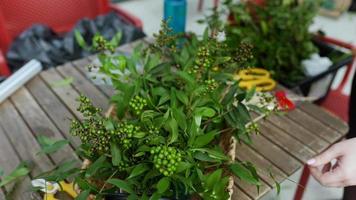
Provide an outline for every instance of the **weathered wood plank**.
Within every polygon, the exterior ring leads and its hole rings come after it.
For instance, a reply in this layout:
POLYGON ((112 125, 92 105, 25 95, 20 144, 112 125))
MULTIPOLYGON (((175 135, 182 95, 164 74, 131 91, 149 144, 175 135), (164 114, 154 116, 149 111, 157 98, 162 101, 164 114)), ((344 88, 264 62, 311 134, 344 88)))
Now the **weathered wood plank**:
MULTIPOLYGON (((74 61, 73 62, 73 63, 76 69, 81 72, 83 76, 85 76, 90 82, 91 80, 91 78, 89 74, 88 70, 86 66, 87 66, 93 61, 87 58, 86 58, 78 60, 74 61)), ((115 93, 115 91, 113 87, 109 85, 105 85, 104 84, 100 85, 96 85, 96 87, 102 91, 107 97, 110 97, 114 95, 115 93)))
POLYGON ((101 92, 88 80, 77 70, 74 67, 71 63, 67 63, 66 65, 58 67, 57 69, 63 76, 68 77, 73 77, 74 79, 73 83, 71 84, 81 93, 82 93, 92 100, 93 104, 94 105, 102 109, 104 113, 109 107, 109 102, 107 97, 101 92))
MULTIPOLYGON (((8 139, 7 135, 4 130, 0 126, 0 167, 4 170, 4 174, 8 174, 12 172, 21 162, 18 156, 14 150, 14 147, 8 139)), ((14 199, 19 200, 26 200, 30 199, 31 195, 29 191, 30 186, 30 177, 26 176, 15 185, 13 184, 4 185, 7 192, 12 191, 10 196, 14 199)), ((5 198, 3 191, 2 192, 0 188, 0 199, 5 198)))
MULTIPOLYGON (((271 162, 277 167, 282 170, 285 174, 289 175, 293 174, 296 170, 302 166, 302 163, 301 163, 284 151, 279 147, 271 142, 263 136, 261 135, 253 135, 255 134, 251 135, 251 136, 253 143, 251 146, 252 148, 265 158, 269 160, 271 162)), ((267 133, 261 133, 264 134, 269 134, 267 133)))
POLYGON ((307 129, 299 125, 295 122, 288 118, 283 116, 272 115, 267 118, 268 121, 272 123, 276 126, 282 129, 287 133, 299 140, 304 144, 315 151, 315 152, 319 153, 324 150, 325 150, 325 147, 329 145, 327 141, 315 134, 314 134, 307 129))
POLYGON ((295 122, 314 133, 318 135, 326 140, 331 143, 333 143, 339 140, 342 136, 338 132, 334 130, 317 120, 311 116, 304 112, 299 109, 294 109, 286 114, 285 116, 291 119, 295 122))
POLYGON ((20 160, 26 161, 30 161, 33 165, 32 171, 32 175, 36 176, 42 172, 51 170, 53 168, 53 164, 46 155, 41 154, 37 155, 41 148, 40 147, 33 135, 21 117, 18 113, 13 105, 7 100, 3 102, 0 106, 0 123, 7 135, 12 144, 17 146, 14 150, 19 154, 20 160))
MULTIPOLYGON (((21 88, 11 96, 11 99, 28 126, 36 137, 42 135, 58 140, 63 140, 64 138, 63 136, 57 128, 48 118, 48 117, 28 91, 26 88, 21 88)), ((50 156, 56 164, 61 163, 69 159, 74 159, 79 160, 73 150, 70 146, 67 145, 58 151, 50 155, 50 156)))
POLYGON ((233 192, 231 200, 251 200, 251 198, 244 193, 241 189, 235 186, 233 188, 233 192))
POLYGON ((261 179, 262 179, 272 187, 274 187, 275 181, 277 181, 280 183, 288 176, 262 156, 256 152, 246 145, 242 144, 238 144, 236 150, 236 158, 241 161, 244 161, 253 163, 256 167, 258 173, 261 179), (269 176, 270 172, 274 176, 275 180, 274 180, 269 176))
POLYGON ((253 199, 258 199, 260 198, 268 192, 272 189, 262 180, 261 181, 260 180, 261 184, 259 188, 259 192, 256 186, 250 184, 245 181, 241 181, 241 180, 235 177, 235 179, 234 181, 236 186, 237 186, 249 196, 253 199))
POLYGON ((83 118, 82 114, 78 111, 77 110, 79 103, 75 100, 79 97, 79 93, 70 85, 56 86, 54 84, 64 80, 65 78, 62 77, 54 68, 44 71, 40 74, 41 77, 53 91, 69 109, 78 119, 82 119, 83 118))
POLYGON ((279 146, 283 150, 297 159, 301 162, 305 162, 309 159, 313 157, 316 153, 310 149, 310 148, 305 145, 284 132, 280 129, 276 127, 272 124, 268 122, 261 121, 259 124, 260 126, 261 134, 279 146))
POLYGON ((303 103, 300 105, 300 109, 319 120, 320 121, 327 125, 331 127, 342 134, 344 134, 348 132, 348 127, 347 123, 343 121, 338 117, 332 113, 321 107, 311 103, 303 103))
POLYGON ((73 146, 78 147, 81 143, 78 137, 75 137, 69 134, 70 126, 70 121, 76 117, 72 114, 69 110, 48 87, 41 78, 37 76, 33 79, 26 85, 27 89, 31 92, 32 95, 41 106, 41 107, 51 119, 66 138, 68 138, 73 146))

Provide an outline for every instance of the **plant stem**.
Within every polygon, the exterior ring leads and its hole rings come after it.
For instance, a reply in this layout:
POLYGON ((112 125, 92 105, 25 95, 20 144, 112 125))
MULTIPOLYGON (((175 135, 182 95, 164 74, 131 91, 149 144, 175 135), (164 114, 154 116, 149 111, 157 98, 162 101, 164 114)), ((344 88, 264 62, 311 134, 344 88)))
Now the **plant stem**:
POLYGON ((104 189, 107 184, 107 181, 113 177, 114 175, 115 177, 115 174, 119 171, 117 170, 115 171, 114 172, 114 173, 110 175, 110 177, 106 180, 101 188, 98 193, 100 194, 104 189))

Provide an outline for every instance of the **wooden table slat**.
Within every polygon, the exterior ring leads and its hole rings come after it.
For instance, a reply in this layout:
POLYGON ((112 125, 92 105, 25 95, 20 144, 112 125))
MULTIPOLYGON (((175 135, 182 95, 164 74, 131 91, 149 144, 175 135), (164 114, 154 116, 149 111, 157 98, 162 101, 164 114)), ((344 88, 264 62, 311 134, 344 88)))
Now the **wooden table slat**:
POLYGON ((276 126, 282 129, 287 133, 296 138, 304 144, 318 153, 325 149, 325 146, 328 146, 328 142, 319 136, 315 134, 314 134, 305 128, 301 126, 292 120, 284 116, 272 115, 267 118, 268 121, 272 123, 276 126))
POLYGON ((251 135, 251 140, 252 138, 253 143, 251 147, 266 159, 267 159, 280 169, 285 173, 289 175, 293 174, 302 164, 297 160, 289 155, 289 154, 282 150, 276 145, 271 142, 263 136, 261 135, 251 135))
POLYGON ((256 186, 246 182, 247 181, 241 181, 240 179, 236 178, 235 177, 234 183, 235 181, 235 185, 243 191, 250 197, 253 199, 258 199, 260 198, 264 195, 269 191, 272 189, 262 180, 260 180, 261 184, 259 187, 259 191, 256 186))
POLYGON ((52 90, 78 119, 82 119, 83 118, 82 114, 78 111, 77 110, 79 103, 75 100, 79 97, 79 93, 74 89, 73 89, 71 85, 59 86, 55 86, 55 83, 57 83, 64 80, 65 78, 60 75, 54 68, 44 71, 40 74, 41 77, 52 90))
POLYGON ((312 116, 318 119, 318 120, 331 127, 335 130, 341 133, 349 132, 348 131, 348 125, 338 117, 332 113, 326 110, 325 109, 314 104, 308 103, 304 103, 300 105, 300 109, 312 116))
MULTIPOLYGON (((19 112, 26 122, 28 126, 32 131, 32 132, 36 137, 42 135, 58 140, 63 140, 64 138, 56 126, 50 121, 45 113, 37 103, 28 90, 24 88, 21 88, 11 96, 11 99, 19 111, 19 112)), ((55 163, 59 164, 69 159, 74 159, 79 160, 72 148, 68 144, 58 151, 50 155, 55 163)))
POLYGON ((271 186, 273 187, 275 185, 275 181, 278 181, 279 183, 283 181, 287 175, 282 171, 267 160, 262 157, 264 156, 262 156, 246 145, 244 144, 238 144, 236 150, 236 158, 240 161, 251 162, 254 166, 255 164, 258 173, 261 179, 262 179, 271 186), (270 173, 272 173, 275 179, 275 180, 270 177, 270 173))
POLYGON ((339 139, 343 136, 329 127, 325 125, 311 116, 307 114, 299 109, 295 109, 295 110, 289 112, 284 116, 286 116, 291 119, 295 122, 311 131, 315 134, 318 135, 326 140, 331 143, 333 143, 339 140, 339 139))
POLYGON ((58 128, 64 135, 64 136, 70 140, 73 146, 78 147, 81 143, 79 138, 69 134, 70 126, 70 121, 75 118, 74 116, 68 109, 48 87, 39 76, 38 76, 33 79, 27 84, 27 88, 31 93, 32 95, 41 106, 41 107, 51 119, 53 123, 55 123, 58 128))
MULTIPOLYGON (((4 170, 4 174, 6 175, 12 172, 21 162, 20 158, 19 158, 9 140, 4 130, 0 126, 0 165, 3 170, 4 170)), ((32 193, 30 191, 29 193, 30 185, 30 178, 29 176, 25 176, 22 180, 15 185, 13 184, 15 183, 5 185, 5 190, 8 191, 12 191, 11 196, 13 199, 20 200, 26 200, 30 199, 32 193)), ((3 191, 2 192, 0 188, 0 198, 5 197, 3 191)), ((38 196, 39 195, 34 193, 33 195, 34 195, 38 196)))
POLYGON ((47 156, 42 154, 36 155, 41 149, 37 141, 21 117, 18 113, 15 108, 10 102, 11 101, 5 100, 0 106, 0 119, 1 117, 0 123, 7 135, 13 146, 16 146, 15 150, 19 156, 21 160, 25 161, 29 161, 33 163, 33 167, 30 173, 34 176, 38 175, 43 172, 51 170, 53 168, 53 164, 47 156))
POLYGON ((308 147, 300 142, 289 135, 284 133, 282 130, 267 122, 260 121, 259 125, 260 125, 261 134, 267 138, 274 143, 280 146, 282 150, 283 150, 287 153, 293 156, 297 159, 302 162, 305 162, 311 158, 315 155, 315 152, 313 151, 308 147))
POLYGON ((249 196, 244 193, 241 189, 235 186, 233 187, 233 191, 234 191, 232 195, 231 200, 252 200, 249 196))
POLYGON ((104 113, 109 107, 109 102, 107 97, 100 91, 76 69, 74 67, 70 62, 65 65, 57 68, 58 71, 65 77, 73 77, 74 80, 72 84, 76 89, 92 100, 93 104, 97 107, 102 108, 104 113))

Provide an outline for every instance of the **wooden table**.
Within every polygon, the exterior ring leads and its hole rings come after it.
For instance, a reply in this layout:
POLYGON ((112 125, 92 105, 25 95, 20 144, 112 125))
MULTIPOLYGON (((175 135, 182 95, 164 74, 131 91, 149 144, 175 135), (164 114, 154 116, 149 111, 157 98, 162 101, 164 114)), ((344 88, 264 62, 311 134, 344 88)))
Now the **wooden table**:
MULTIPOLYGON (((69 119, 82 117, 76 109, 78 105, 75 99, 81 93, 93 100, 94 105, 106 110, 109 106, 109 98, 114 92, 110 87, 94 85, 87 76, 86 66, 96 57, 90 57, 67 63, 62 66, 44 71, 34 78, 4 102, 0 106, 0 165, 6 173, 10 172, 22 161, 31 161, 33 168, 30 175, 18 184, 14 193, 14 199, 28 200, 31 195, 38 196, 29 191, 30 179, 43 171, 50 170, 57 164, 67 159, 76 159, 80 162, 78 158, 74 153, 73 148, 79 144, 78 139, 69 135, 69 119), (66 138, 71 141, 70 146, 50 156, 36 154, 41 149, 35 137, 39 135, 44 135, 60 139, 66 138), (71 84, 59 86, 58 83, 71 76, 74 80, 71 84)), ((281 182, 302 167, 304 162, 327 148, 344 137, 348 129, 346 124, 321 108, 309 103, 303 103, 297 109, 282 116, 272 116, 265 121, 260 121, 261 134, 252 136, 254 142, 253 146, 238 145, 236 156, 237 160, 250 161, 256 165, 261 175, 262 183, 259 194, 255 186, 249 185, 236 179, 235 183, 233 200, 243 200, 258 199, 274 188, 274 182, 267 173, 273 173, 277 181, 281 182)), ((123 52, 129 52, 136 43, 132 43, 118 48, 123 52)), ((3 199, 4 192, 0 189, 0 199, 3 199)), ((9 190, 12 186, 6 186, 4 190, 9 190)))

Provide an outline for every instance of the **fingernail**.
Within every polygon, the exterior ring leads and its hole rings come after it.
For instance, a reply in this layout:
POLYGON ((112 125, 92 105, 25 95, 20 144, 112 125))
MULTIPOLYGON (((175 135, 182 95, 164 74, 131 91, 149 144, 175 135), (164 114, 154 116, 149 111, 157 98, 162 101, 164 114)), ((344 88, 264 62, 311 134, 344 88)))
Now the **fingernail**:
POLYGON ((316 161, 315 159, 311 159, 307 161, 307 164, 310 165, 314 164, 316 161))

